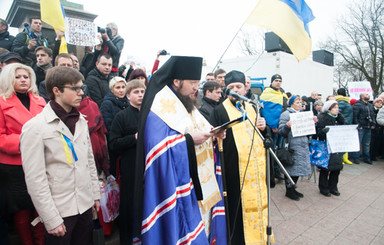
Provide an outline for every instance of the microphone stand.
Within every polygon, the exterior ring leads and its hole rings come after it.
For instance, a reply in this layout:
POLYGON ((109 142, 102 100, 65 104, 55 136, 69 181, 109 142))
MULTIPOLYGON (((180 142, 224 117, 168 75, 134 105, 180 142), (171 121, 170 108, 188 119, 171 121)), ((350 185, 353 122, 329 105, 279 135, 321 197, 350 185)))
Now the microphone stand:
MULTIPOLYGON (((268 212, 267 210, 268 215, 267 230, 267 244, 270 245, 271 243, 272 228, 270 225, 270 154, 272 155, 283 172, 286 177, 287 177, 293 188, 296 188, 296 185, 276 155, 270 146, 266 147, 266 156, 267 174, 266 172, 267 178, 267 204, 268 212)), ((241 107, 238 108, 245 114, 245 115, 250 123, 261 139, 265 142, 265 138, 264 137, 256 126, 253 122, 241 107)), ((259 117, 260 113, 260 105, 257 100, 256 105, 252 104, 255 108, 257 112, 257 118, 259 117)))

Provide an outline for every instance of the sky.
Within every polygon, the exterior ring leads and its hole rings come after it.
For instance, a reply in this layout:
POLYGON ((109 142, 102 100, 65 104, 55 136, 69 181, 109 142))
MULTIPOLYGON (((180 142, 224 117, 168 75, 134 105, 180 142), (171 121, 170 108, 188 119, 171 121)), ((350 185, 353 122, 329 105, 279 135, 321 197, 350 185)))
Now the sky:
MULTIPOLYGON (((98 26, 105 27, 108 22, 115 22, 119 28, 119 33, 125 40, 125 46, 119 62, 124 62, 128 56, 134 56, 136 61, 150 70, 156 57, 158 50, 166 49, 171 55, 181 55, 200 56, 204 58, 208 66, 214 67, 250 13, 257 4, 258 0, 197 0, 193 1, 179 0, 138 0, 134 1, 118 0, 72 0, 72 2, 83 4, 85 10, 98 15, 95 21, 98 26)), ((313 45, 312 50, 319 50, 319 44, 325 41, 327 37, 335 34, 335 25, 337 18, 345 13, 346 7, 351 0, 305 0, 312 10, 315 18, 309 25, 313 45)), ((244 56, 239 47, 239 39, 236 38, 225 54, 222 60, 244 56)), ((0 0, 0 17, 5 19, 13 0, 0 0)), ((246 25, 241 29, 253 35, 261 35, 266 29, 246 25)), ((160 57, 161 64, 165 61, 166 57, 160 57)), ((255 44, 262 46, 262 40, 255 44)))

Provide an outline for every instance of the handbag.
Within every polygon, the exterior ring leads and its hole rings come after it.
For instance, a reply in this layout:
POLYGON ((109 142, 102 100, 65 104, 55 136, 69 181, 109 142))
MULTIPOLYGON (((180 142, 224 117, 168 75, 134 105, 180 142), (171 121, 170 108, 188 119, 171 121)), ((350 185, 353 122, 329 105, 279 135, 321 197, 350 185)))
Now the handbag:
POLYGON ((286 167, 293 166, 294 163, 293 158, 294 149, 289 149, 288 143, 285 143, 285 139, 284 138, 282 145, 282 147, 277 149, 276 151, 276 155, 282 164, 282 165, 286 167))
POLYGON ((112 221, 119 215, 120 193, 119 186, 115 179, 112 175, 110 175, 105 179, 100 179, 99 182, 101 198, 100 199, 100 203, 103 219, 104 222, 108 223, 112 221))
POLYGON ((325 141, 321 141, 313 139, 312 138, 311 143, 309 148, 310 152, 310 163, 313 165, 327 169, 330 157, 330 154, 328 153, 327 144, 325 141))

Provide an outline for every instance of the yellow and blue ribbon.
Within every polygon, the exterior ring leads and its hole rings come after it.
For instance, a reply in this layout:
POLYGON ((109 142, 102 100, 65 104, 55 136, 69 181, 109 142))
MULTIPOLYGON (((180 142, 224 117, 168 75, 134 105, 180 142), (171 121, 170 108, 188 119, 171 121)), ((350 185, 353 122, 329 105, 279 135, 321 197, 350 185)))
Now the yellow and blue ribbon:
POLYGON ((61 136, 65 153, 68 164, 73 164, 71 155, 70 150, 71 149, 73 156, 75 161, 78 161, 78 158, 73 145, 69 138, 66 136, 62 134, 61 135, 61 136))

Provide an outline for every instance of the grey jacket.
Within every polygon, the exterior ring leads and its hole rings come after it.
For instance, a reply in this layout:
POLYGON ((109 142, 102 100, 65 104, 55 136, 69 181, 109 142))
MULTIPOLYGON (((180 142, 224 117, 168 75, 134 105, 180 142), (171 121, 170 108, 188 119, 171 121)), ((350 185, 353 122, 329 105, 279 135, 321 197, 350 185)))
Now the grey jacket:
POLYGON ((290 113, 297 113, 291 108, 289 108, 281 114, 279 122, 278 133, 284 137, 286 142, 288 142, 290 149, 294 150, 293 157, 294 162, 293 166, 286 167, 287 172, 292 176, 306 176, 311 174, 310 158, 309 147, 309 140, 307 136, 292 137, 291 129, 286 124, 290 119, 290 113))

